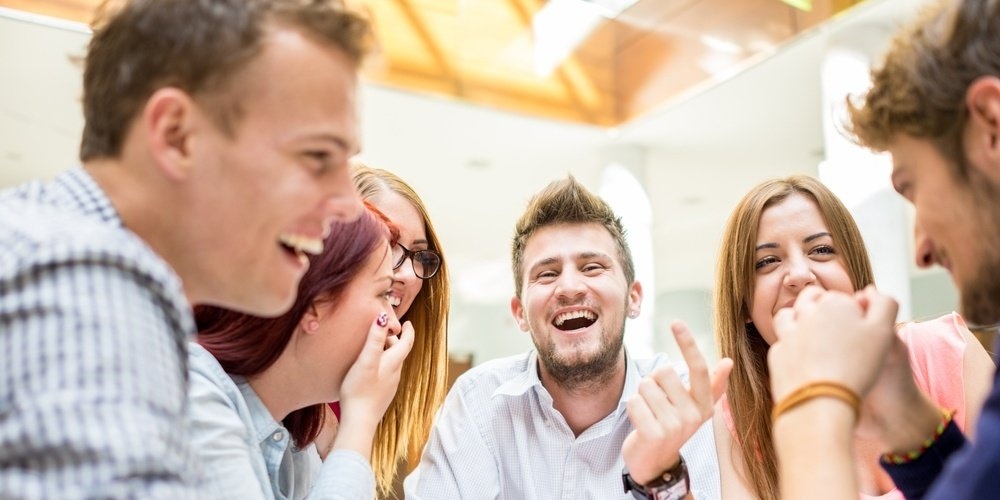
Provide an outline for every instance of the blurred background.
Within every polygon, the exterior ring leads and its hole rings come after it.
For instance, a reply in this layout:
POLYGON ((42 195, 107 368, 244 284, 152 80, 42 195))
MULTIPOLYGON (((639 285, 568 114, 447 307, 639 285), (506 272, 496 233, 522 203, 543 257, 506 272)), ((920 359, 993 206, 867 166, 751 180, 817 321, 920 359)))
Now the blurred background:
MULTIPOLYGON (((613 204, 626 223, 646 296, 640 318, 629 321, 626 342, 634 353, 677 352, 666 324, 673 318, 686 320, 697 334, 704 352, 715 357, 711 320, 711 296, 720 235, 730 210, 748 188, 767 178, 800 173, 817 176, 834 189, 855 212, 874 260, 879 287, 901 301, 900 320, 929 317, 956 309, 956 295, 949 276, 939 269, 918 270, 913 263, 911 210, 888 186, 889 160, 857 148, 841 135, 845 95, 865 90, 869 65, 878 60, 892 33, 919 10, 921 0, 366 0, 348 2, 369 12, 375 24, 381 48, 363 71, 363 163, 395 171, 413 185, 427 204, 453 276, 449 342, 453 358, 473 364, 527 350, 532 344, 511 319, 510 239, 515 221, 534 192, 569 173, 613 204)), ((80 66, 97 0, 0 0, 0 188, 33 178, 49 178, 75 164, 82 125, 80 66)))

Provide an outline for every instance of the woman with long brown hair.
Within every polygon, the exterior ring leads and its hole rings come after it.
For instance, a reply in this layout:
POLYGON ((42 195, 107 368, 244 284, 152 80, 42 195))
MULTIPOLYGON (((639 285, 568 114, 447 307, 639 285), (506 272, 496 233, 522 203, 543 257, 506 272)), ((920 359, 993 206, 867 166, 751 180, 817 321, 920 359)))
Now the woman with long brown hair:
MULTIPOLYGON (((718 264, 714 299, 716 336, 722 356, 734 359, 727 395, 717 405, 714 424, 724 499, 755 498, 770 500, 778 499, 777 464, 771 437, 771 413, 774 402, 770 393, 767 352, 774 339, 773 316, 780 309, 791 306, 804 287, 811 286, 853 294, 874 282, 870 261, 855 221, 841 201, 818 180, 803 175, 763 182, 749 191, 735 208, 724 231, 718 264)), ((940 405, 955 411, 956 422, 963 426, 975 421, 989 385, 992 361, 958 316, 951 314, 932 321, 902 325, 898 331, 907 346, 917 384, 940 405)), ((879 435, 866 425, 862 411, 862 423, 855 437, 856 471, 863 498, 902 498, 877 462, 883 451, 879 435)))

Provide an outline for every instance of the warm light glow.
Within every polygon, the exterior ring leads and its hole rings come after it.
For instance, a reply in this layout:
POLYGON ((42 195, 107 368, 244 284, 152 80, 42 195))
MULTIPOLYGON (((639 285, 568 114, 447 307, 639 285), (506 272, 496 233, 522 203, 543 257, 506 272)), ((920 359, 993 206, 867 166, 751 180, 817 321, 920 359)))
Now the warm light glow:
POLYGON ((743 48, 739 45, 733 42, 713 35, 704 34, 699 37, 699 39, 702 43, 714 51, 730 54, 740 54, 743 52, 743 48))
POLYGON ((574 0, 551 0, 535 14, 532 20, 532 29, 535 43, 534 60, 535 73, 541 77, 548 77, 563 60, 571 54, 604 19, 599 8, 591 4, 574 0))
POLYGON ((555 68, 575 50, 600 23, 607 19, 614 19, 638 0, 549 0, 532 18, 532 29, 535 42, 534 67, 536 74, 543 78, 551 75, 555 68))
POLYGON ((793 7, 807 12, 811 11, 812 7, 812 0, 781 0, 785 3, 793 7))

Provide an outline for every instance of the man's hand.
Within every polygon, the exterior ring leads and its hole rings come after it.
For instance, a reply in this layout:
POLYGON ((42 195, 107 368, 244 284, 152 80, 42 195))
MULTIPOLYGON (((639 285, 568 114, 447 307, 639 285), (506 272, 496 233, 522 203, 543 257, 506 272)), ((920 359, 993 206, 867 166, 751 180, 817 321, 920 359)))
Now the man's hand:
POLYGON ((798 297, 793 307, 783 309, 776 314, 774 323, 777 342, 771 346, 768 356, 772 393, 775 401, 781 401, 791 392, 807 383, 821 380, 836 382, 844 385, 863 398, 874 384, 889 350, 897 339, 893 326, 899 305, 892 298, 878 293, 871 286, 853 296, 808 286, 798 297))
POLYGON ((732 360, 725 358, 719 361, 714 372, 710 376, 707 364, 688 328, 681 322, 673 322, 671 328, 689 370, 690 389, 685 388, 676 372, 670 367, 658 368, 640 382, 638 392, 629 398, 627 411, 634 428, 623 443, 622 456, 631 476, 637 483, 645 484, 677 464, 681 447, 713 413, 714 404, 726 390, 728 377, 733 365, 732 360))

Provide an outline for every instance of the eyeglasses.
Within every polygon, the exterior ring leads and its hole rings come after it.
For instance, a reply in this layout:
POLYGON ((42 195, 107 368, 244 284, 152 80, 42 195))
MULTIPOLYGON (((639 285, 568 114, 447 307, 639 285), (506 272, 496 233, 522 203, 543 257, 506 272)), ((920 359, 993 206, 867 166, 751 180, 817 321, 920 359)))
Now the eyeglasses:
POLYGON ((425 280, 433 277, 439 271, 442 260, 439 254, 432 250, 423 250, 411 251, 402 245, 397 243, 393 248, 393 270, 398 269, 408 257, 409 258, 414 272, 417 277, 425 280))

